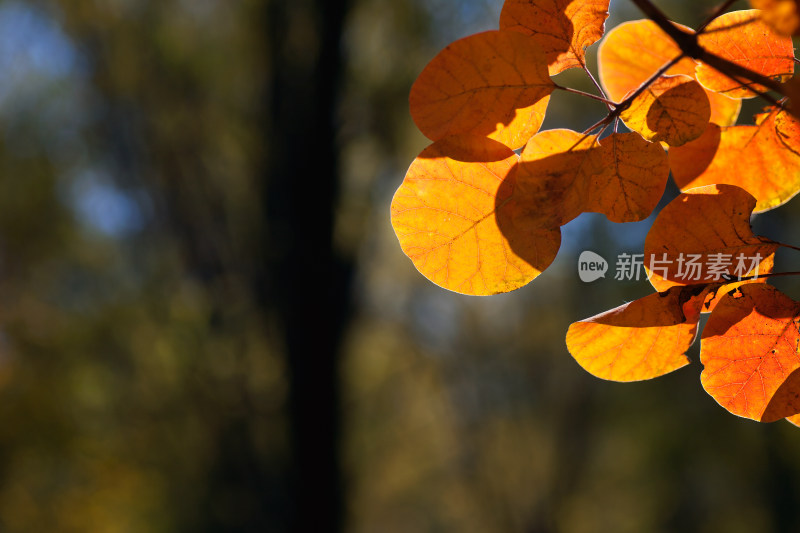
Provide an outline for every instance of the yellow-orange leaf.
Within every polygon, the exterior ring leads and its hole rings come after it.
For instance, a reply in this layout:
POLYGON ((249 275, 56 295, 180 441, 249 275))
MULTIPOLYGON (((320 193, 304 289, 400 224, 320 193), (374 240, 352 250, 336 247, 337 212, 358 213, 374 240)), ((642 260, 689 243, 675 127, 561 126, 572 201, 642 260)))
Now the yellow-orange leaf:
POLYGON ((613 134, 599 141, 593 136, 586 136, 570 130, 547 130, 539 133, 531 139, 522 153, 518 178, 521 189, 531 205, 536 206, 536 211, 543 214, 555 225, 562 225, 584 212, 601 212, 614 222, 629 222, 643 220, 652 212, 663 193, 669 173, 665 152, 659 145, 647 142, 637 133, 613 134))
MULTIPOLYGON (((789 79, 794 71, 794 56, 791 38, 779 35, 773 31, 771 27, 762 21, 758 10, 746 10, 727 13, 712 21, 698 38, 698 44, 707 51, 736 63, 757 73, 783 81, 789 79)), ((762 86, 754 85, 748 80, 736 81, 706 64, 700 63, 696 72, 698 81, 705 87, 713 91, 725 94, 733 98, 751 98, 758 95, 748 85, 760 92, 768 90, 762 86)))
POLYGON ((652 285, 660 292, 673 286, 730 281, 755 274, 754 268, 759 266, 759 273, 764 275, 764 269, 760 262, 772 255, 778 247, 773 242, 754 235, 750 226, 750 216, 756 201, 749 193, 738 187, 720 184, 691 189, 680 195, 662 210, 654 222, 645 240, 645 265, 652 285))
POLYGON ((521 193, 525 195, 528 203, 550 221, 556 227, 565 224, 583 212, 590 177, 601 171, 591 153, 597 146, 596 136, 586 136, 570 130, 558 129, 540 132, 530 139, 521 154, 517 179, 521 193))
POLYGON ((798 349, 800 338, 798 327, 800 320, 800 305, 771 286, 764 284, 749 284, 741 287, 724 296, 713 312, 703 332, 701 344, 701 361, 705 367, 701 376, 703 387, 719 404, 734 414, 762 422, 771 422, 800 413, 800 355, 798 349))
POLYGON ((413 84, 409 98, 412 117, 419 128, 427 137, 434 141, 456 134, 471 134, 487 136, 515 149, 523 146, 528 139, 538 131, 543 120, 550 94, 555 88, 548 74, 547 65, 542 51, 532 37, 516 32, 490 31, 477 34, 455 41, 433 58, 413 84))
POLYGON ((486 295, 511 291, 528 283, 546 268, 556 256, 560 243, 560 229, 542 227, 541 219, 519 203, 515 193, 517 156, 508 148, 490 139, 461 136, 448 138, 431 145, 413 162, 392 201, 392 223, 403 250, 422 274, 437 285, 463 294, 486 295))
POLYGON ((697 81, 686 75, 660 77, 631 103, 630 107, 621 113, 621 118, 629 128, 640 133, 645 139, 656 142, 664 142, 672 146, 679 146, 697 138, 702 134, 709 122, 711 109, 709 101, 704 90, 697 81))
POLYGON ((669 150, 669 161, 675 182, 682 190, 715 183, 722 183, 736 185, 745 189, 758 199, 755 213, 772 209, 786 202, 800 191, 800 154, 787 148, 788 139, 782 140, 776 128, 777 109, 761 118, 759 125, 745 125, 722 128, 711 124, 699 139, 669 150))
POLYGON ((768 24, 778 33, 784 35, 800 35, 800 0, 750 0, 750 4, 754 8, 762 10, 761 15, 762 20, 768 24))
POLYGON ((668 159, 661 145, 647 142, 638 133, 615 133, 601 140, 598 156, 605 171, 593 177, 590 183, 590 193, 586 200, 585 211, 604 213, 610 221, 620 223, 644 220, 652 213, 663 193, 669 174, 668 159))
POLYGON ((655 378, 685 366, 689 361, 684 354, 695 340, 702 301, 692 298, 702 291, 702 287, 675 287, 663 293, 655 293, 590 318, 571 324, 566 339, 568 349, 579 364, 590 373, 599 378, 617 381, 634 381, 655 378))
POLYGON ((608 16, 609 0, 505 0, 500 18, 500 30, 518 31, 532 36, 544 51, 551 76, 570 68, 582 67, 585 63, 585 49, 603 36, 605 21, 608 16))
MULTIPOLYGON (((628 94, 637 88, 661 67, 681 53, 677 45, 651 20, 640 20, 621 24, 607 33, 598 50, 598 63, 600 79, 605 91, 612 100, 619 102, 628 94)), ((738 118, 741 102, 711 91, 705 91, 710 102, 711 112, 710 121, 725 126, 734 124, 738 118)), ((685 75, 695 78, 696 62, 689 58, 685 58, 666 71, 667 75, 685 75)), ((678 25, 678 26, 691 34, 691 29, 678 25)))

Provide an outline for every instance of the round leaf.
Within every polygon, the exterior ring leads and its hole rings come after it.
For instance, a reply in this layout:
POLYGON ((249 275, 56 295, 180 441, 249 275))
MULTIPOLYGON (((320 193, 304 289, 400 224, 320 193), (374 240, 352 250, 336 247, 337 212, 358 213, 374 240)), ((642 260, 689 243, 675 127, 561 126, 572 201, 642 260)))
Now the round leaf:
POLYGON ((528 139, 540 129, 550 94, 555 87, 548 75, 546 59, 536 42, 529 36, 516 32, 488 31, 455 41, 433 58, 413 84, 410 95, 410 108, 412 117, 419 128, 427 137, 435 141, 455 134, 473 134, 487 136, 515 149, 523 146, 528 139))
POLYGON ((630 107, 621 113, 621 118, 629 128, 640 133, 647 141, 664 142, 671 146, 679 146, 697 138, 703 133, 709 123, 711 108, 705 92, 698 82, 687 75, 661 77, 631 103, 630 107))
POLYGON ((671 372, 688 364, 689 360, 684 354, 695 340, 702 299, 692 299, 702 288, 676 287, 664 293, 655 293, 590 318, 572 324, 567 332, 566 342, 570 353, 583 368, 595 376, 603 379, 627 382, 654 378, 671 372))
POLYGON ((456 137, 444 139, 428 147, 413 162, 392 201, 392 223, 403 250, 422 274, 437 285, 463 294, 486 295, 511 291, 525 285, 541 273, 554 259, 560 245, 560 229, 543 227, 541 219, 519 204, 516 193, 516 156, 511 150, 497 142, 479 138, 456 137))
POLYGON ((733 414, 763 422, 771 422, 800 413, 800 357, 798 350, 800 334, 797 327, 800 320, 800 305, 771 286, 763 284, 751 284, 739 288, 723 297, 711 315, 702 335, 700 360, 705 367, 700 377, 703 387, 718 403, 733 414))
POLYGON ((792 136, 791 130, 785 130, 783 139, 776 128, 776 118, 786 113, 773 110, 760 118, 759 125, 746 125, 721 128, 713 124, 709 125, 701 137, 682 146, 673 148, 669 152, 669 162, 676 184, 683 190, 715 183, 731 184, 744 188, 758 199, 755 212, 770 210, 788 201, 800 191, 800 152, 791 150, 798 145, 797 138, 792 136))

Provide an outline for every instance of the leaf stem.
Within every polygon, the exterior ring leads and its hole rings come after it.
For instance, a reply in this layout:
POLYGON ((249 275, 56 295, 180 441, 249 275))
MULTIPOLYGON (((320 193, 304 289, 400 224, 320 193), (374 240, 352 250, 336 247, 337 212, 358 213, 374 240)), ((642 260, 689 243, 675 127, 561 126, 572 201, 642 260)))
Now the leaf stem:
POLYGON ((569 87, 561 86, 556 84, 555 87, 556 89, 561 90, 575 94, 577 94, 596 100, 600 101, 604 103, 608 106, 614 106, 613 102, 604 97, 582 91, 569 87))
MULTIPOLYGON (((585 62, 579 59, 579 60, 584 71, 592 82, 599 92, 604 98, 608 99, 608 96, 592 73, 588 68, 585 62)), ((611 103, 606 103, 608 110, 611 111, 613 107, 611 103)))

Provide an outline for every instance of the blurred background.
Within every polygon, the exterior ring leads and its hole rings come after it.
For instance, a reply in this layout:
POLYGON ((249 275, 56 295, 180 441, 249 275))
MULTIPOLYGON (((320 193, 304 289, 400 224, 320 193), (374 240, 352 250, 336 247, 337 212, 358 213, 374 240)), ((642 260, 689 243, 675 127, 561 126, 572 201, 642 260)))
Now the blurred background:
MULTIPOLYGON (((557 263, 531 285, 510 294, 486 298, 465 297, 438 288, 421 277, 402 253, 389 223, 389 203, 410 162, 428 143, 408 117, 407 94, 416 75, 440 49, 459 37, 497 26, 501 0, 1 0, 0 5, 0 532, 530 532, 759 532, 800 530, 800 430, 785 422, 763 425, 729 415, 701 390, 696 346, 690 367, 653 381, 624 385, 596 380, 575 364, 563 342, 568 324, 652 292, 647 281, 582 283, 575 272, 578 253, 589 248, 613 262, 617 253, 640 253, 650 221, 622 226, 585 214, 565 228, 557 263)), ((604 106, 564 93, 554 94, 545 127, 584 129, 603 116, 604 106)), ((799 199, 754 221, 758 233, 799 245, 799 199)), ((662 1, 671 18, 693 27, 703 20, 714 1, 662 1)), ((628 1, 613 1, 608 27, 640 16, 628 1)), ((559 82, 592 91, 580 71, 560 74, 559 82)), ((800 256, 779 256, 778 270, 798 270, 800 256)), ((800 299, 800 284, 782 279, 780 287, 800 299)), ((741 114, 746 123, 762 104, 749 101, 741 114)), ((661 205, 677 194, 672 185, 661 205)))

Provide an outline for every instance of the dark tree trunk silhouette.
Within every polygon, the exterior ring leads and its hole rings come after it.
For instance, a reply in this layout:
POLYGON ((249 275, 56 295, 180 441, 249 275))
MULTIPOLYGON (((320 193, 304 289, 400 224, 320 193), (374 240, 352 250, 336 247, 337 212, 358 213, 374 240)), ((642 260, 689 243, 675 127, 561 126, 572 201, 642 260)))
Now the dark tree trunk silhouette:
POLYGON ((267 263, 271 279, 264 292, 265 303, 276 306, 277 317, 284 333, 289 375, 289 406, 292 465, 290 474, 292 507, 291 530, 298 532, 337 532, 342 528, 342 477, 339 464, 340 410, 338 383, 339 348, 348 314, 348 282, 350 265, 336 254, 333 244, 333 224, 339 183, 336 132, 337 91, 342 69, 340 42, 347 4, 340 0, 292 1, 275 1, 268 4, 268 44, 272 82, 268 83, 269 115, 265 197, 267 230, 271 240, 267 263))

